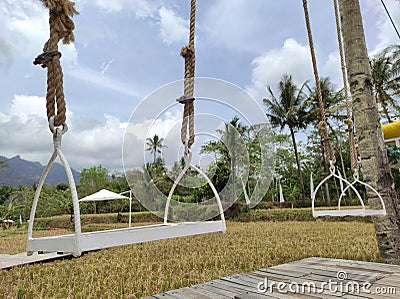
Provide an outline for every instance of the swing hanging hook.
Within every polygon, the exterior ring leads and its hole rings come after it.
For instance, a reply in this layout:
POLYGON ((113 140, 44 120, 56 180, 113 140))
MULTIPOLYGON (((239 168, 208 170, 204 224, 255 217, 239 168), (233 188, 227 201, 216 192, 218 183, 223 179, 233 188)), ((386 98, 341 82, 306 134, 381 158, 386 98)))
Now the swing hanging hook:
POLYGON ((60 126, 55 126, 55 117, 54 115, 50 117, 49 122, 49 128, 53 135, 64 135, 68 130, 68 125, 65 123, 60 126))
POLYGON ((48 65, 48 63, 52 61, 54 57, 58 56, 60 59, 62 55, 61 52, 57 51, 45 51, 37 56, 34 61, 33 64, 36 65, 40 64, 42 68, 46 68, 48 65))

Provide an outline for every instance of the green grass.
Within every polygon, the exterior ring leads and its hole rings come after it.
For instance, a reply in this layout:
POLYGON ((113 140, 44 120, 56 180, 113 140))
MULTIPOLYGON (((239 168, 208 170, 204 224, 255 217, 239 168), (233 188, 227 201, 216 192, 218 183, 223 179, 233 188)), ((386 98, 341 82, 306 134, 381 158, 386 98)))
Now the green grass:
MULTIPOLYGON (((40 230, 58 228, 73 229, 73 220, 71 223, 69 215, 63 215, 59 216, 47 217, 40 218, 36 218, 34 224, 34 230, 40 230)), ((107 214, 81 214, 81 222, 82 226, 89 224, 95 224, 93 223, 102 224, 117 223, 117 213, 111 213, 107 214)), ((159 217, 149 212, 133 212, 132 215, 132 223, 145 222, 151 222, 162 221, 159 217)), ((128 223, 128 213, 123 213, 123 219, 124 223, 128 223)))
MULTIPOLYGON (((82 257, 20 267, 0 272, 0 298, 133 298, 148 295, 207 281, 236 273, 250 271, 313 256, 362 260, 380 262, 373 224, 357 222, 289 221, 285 222, 228 222, 226 235, 217 233, 124 246, 87 253, 82 257)), ((0 253, 20 252, 24 250, 26 234, 23 230, 11 235, 0 235, 0 253)), ((36 233, 47 235, 56 232, 51 230, 36 233)), ((104 228, 115 224, 104 225, 90 224, 104 228)))
MULTIPOLYGON (((372 218, 369 216, 364 217, 360 216, 328 217, 330 216, 320 217, 317 219, 312 216, 311 208, 294 208, 292 209, 252 209, 247 213, 243 213, 234 218, 235 221, 245 222, 254 221, 309 221, 313 222, 317 221, 340 222, 347 222, 351 221, 364 222, 372 223, 372 218)), ((335 207, 331 207, 330 209, 335 209, 335 207)))

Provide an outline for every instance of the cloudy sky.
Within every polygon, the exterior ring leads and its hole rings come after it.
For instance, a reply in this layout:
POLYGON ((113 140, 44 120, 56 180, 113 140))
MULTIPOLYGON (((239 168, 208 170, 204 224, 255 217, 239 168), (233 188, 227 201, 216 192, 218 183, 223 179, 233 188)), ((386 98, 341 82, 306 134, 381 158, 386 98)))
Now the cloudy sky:
MULTIPOLYGON (((180 48, 187 43, 189 0, 76 0, 76 7, 81 14, 74 18, 76 43, 66 46, 61 46, 65 93, 68 107, 67 122, 71 130, 63 137, 63 149, 72 167, 78 170, 100 164, 110 169, 121 169, 123 136, 131 115, 143 98, 158 88, 183 77, 183 59, 179 56, 180 48)), ((266 85, 276 86, 282 74, 291 73, 297 84, 313 79, 301 0, 199 0, 196 29, 196 76, 211 77, 228 81, 250 93, 260 102, 266 94, 266 85)), ((32 63, 48 37, 48 12, 38 0, 0 0, 0 154, 9 158, 18 155, 25 159, 46 163, 52 152, 51 135, 47 128, 45 109, 46 71, 32 63)), ((309 6, 320 76, 330 76, 340 89, 340 73, 332 0, 310 0, 309 6)), ((368 50, 371 54, 389 45, 399 42, 379 0, 360 0, 364 22, 368 50)), ((135 121, 137 144, 143 146, 144 138, 156 132, 164 138, 168 128, 176 127, 181 117, 180 108, 178 112, 165 114, 162 120, 155 122, 151 132, 139 130, 147 127, 135 121)), ((396 0, 385 0, 386 5, 400 28, 400 3, 396 0)), ((209 112, 214 113, 223 106, 209 112)))

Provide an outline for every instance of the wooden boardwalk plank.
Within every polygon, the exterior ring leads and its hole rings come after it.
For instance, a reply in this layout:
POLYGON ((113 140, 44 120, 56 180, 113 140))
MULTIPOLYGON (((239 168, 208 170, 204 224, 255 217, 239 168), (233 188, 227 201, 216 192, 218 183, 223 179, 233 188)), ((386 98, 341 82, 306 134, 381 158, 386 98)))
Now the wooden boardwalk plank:
MULTIPOLYGON (((336 277, 337 271, 344 271, 343 267, 338 267, 327 265, 322 266, 318 264, 297 263, 299 264, 284 264, 277 267, 273 267, 269 269, 275 269, 296 270, 300 272, 318 274, 325 275, 329 277, 336 277)), ((346 274, 348 274, 348 277, 354 280, 357 280, 357 278, 364 280, 365 279, 374 279, 376 280, 381 278, 388 274, 391 274, 391 272, 387 272, 383 273, 383 271, 378 272, 374 270, 362 270, 346 269, 346 274)))
POLYGON ((30 264, 38 262, 45 262, 52 261, 57 259, 61 259, 66 257, 73 256, 70 254, 58 254, 54 252, 52 253, 47 253, 41 254, 35 253, 29 257, 25 252, 17 254, 13 255, 4 254, 0 254, 0 269, 8 269, 16 266, 30 264))
MULTIPOLYGON (((336 298, 340 297, 344 294, 343 293, 339 293, 331 294, 327 292, 330 290, 326 290, 320 287, 320 286, 317 282, 316 285, 316 289, 321 289, 321 294, 314 294, 310 292, 311 293, 303 294, 298 294, 298 296, 302 296, 299 298, 306 298, 315 297, 320 298, 320 297, 322 293, 324 296, 324 298, 336 298)), ((304 280, 299 279, 295 278, 288 282, 288 286, 287 287, 283 289, 288 294, 293 295, 294 292, 290 289, 289 284, 297 285, 301 286, 304 281, 304 280)), ((242 274, 245 275, 250 276, 254 276, 254 271, 249 273, 242 274)), ((269 284, 273 282, 268 279, 269 284)), ((275 286, 275 291, 278 291, 275 286)))
POLYGON ((229 289, 220 288, 217 282, 210 282, 200 285, 198 285, 198 288, 207 290, 208 291, 213 292, 216 294, 224 296, 228 298, 232 298, 236 295, 238 291, 234 289, 233 288, 229 289))
POLYGON ((277 298, 282 299, 303 298, 307 298, 309 297, 305 297, 291 296, 286 294, 274 293, 257 293, 257 288, 253 285, 250 286, 245 283, 243 284, 238 284, 234 282, 227 280, 220 279, 220 280, 213 281, 213 285, 218 288, 228 290, 234 291, 237 297, 238 295, 243 296, 250 295, 252 294, 259 295, 260 298, 277 298))
POLYGON ((218 294, 213 290, 209 290, 209 289, 202 287, 205 285, 203 284, 198 284, 200 285, 196 285, 189 287, 192 288, 197 292, 203 294, 207 296, 211 296, 209 297, 214 298, 220 299, 231 298, 228 296, 218 294))
POLYGON ((164 294, 152 295, 158 298, 193 298, 197 299, 216 298, 257 299, 274 298, 278 299, 307 298, 313 298, 336 299, 340 298, 353 299, 389 299, 400 298, 400 266, 358 261, 354 261, 313 257, 264 269, 260 269, 252 272, 237 274, 208 282, 165 293, 167 297, 159 297, 164 294), (347 287, 346 283, 354 283, 360 285, 360 292, 347 287), (266 280, 269 287, 262 292, 258 288, 259 284, 264 285, 266 280), (347 278, 343 280, 338 279, 338 271, 342 271, 347 278), (328 282, 338 286, 338 291, 329 289, 328 282), (363 283, 370 283, 370 289, 362 289, 363 283), (391 291, 380 295, 377 290, 391 291))
POLYGON ((323 265, 330 265, 337 266, 343 268, 347 268, 351 269, 353 268, 357 270, 363 269, 369 271, 377 271, 385 273, 400 273, 400 265, 395 265, 378 263, 361 261, 347 260, 340 259, 318 258, 309 258, 305 259, 295 262, 298 263, 312 263, 316 262, 323 265))

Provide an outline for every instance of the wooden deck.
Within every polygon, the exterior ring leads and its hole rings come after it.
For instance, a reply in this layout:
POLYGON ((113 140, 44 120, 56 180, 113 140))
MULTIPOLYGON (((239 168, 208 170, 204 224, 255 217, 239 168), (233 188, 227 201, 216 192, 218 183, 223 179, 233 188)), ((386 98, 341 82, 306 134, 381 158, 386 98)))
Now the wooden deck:
POLYGON ((208 282, 142 298, 150 299, 159 298, 181 298, 196 298, 200 299, 217 298, 251 299, 274 298, 288 299, 293 298, 346 298, 350 299, 363 298, 400 298, 400 266, 358 261, 322 258, 309 258, 298 261, 280 265, 247 273, 237 274, 208 282))
POLYGON ((0 270, 4 269, 8 269, 16 266, 30 264, 40 262, 46 262, 67 257, 67 256, 71 256, 71 254, 67 254, 47 253, 41 254, 35 253, 31 256, 27 256, 26 252, 25 252, 13 255, 4 254, 0 254, 0 270))

